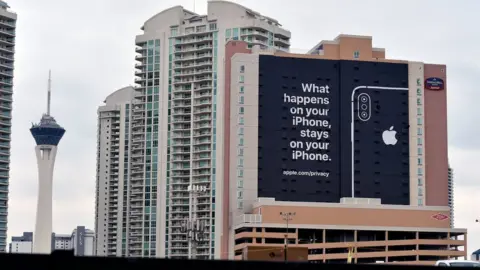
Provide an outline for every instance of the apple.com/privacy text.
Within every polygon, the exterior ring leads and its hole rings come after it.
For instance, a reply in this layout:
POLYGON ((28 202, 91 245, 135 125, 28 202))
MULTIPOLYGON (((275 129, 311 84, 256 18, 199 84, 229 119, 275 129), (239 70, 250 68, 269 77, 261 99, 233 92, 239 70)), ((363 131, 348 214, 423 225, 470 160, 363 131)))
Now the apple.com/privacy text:
POLYGON ((308 171, 302 171, 288 170, 284 170, 283 173, 283 175, 290 176, 311 176, 316 177, 314 176, 321 177, 327 177, 329 176, 329 172, 308 171))

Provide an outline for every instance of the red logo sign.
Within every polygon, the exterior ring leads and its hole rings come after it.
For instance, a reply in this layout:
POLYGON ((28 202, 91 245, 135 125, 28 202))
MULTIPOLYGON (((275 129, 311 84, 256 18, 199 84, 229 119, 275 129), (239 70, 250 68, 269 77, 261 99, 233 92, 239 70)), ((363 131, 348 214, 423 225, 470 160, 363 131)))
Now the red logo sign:
POLYGON ((447 215, 441 214, 436 214, 432 216, 434 219, 441 221, 445 220, 449 218, 447 215))

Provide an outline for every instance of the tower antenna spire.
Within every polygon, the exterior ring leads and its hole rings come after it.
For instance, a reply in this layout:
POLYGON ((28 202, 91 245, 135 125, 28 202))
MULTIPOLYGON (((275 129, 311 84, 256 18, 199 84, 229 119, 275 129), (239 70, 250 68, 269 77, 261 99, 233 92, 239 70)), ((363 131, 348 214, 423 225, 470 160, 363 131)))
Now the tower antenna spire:
POLYGON ((47 102, 47 115, 50 116, 51 99, 51 70, 49 70, 48 85, 47 102))

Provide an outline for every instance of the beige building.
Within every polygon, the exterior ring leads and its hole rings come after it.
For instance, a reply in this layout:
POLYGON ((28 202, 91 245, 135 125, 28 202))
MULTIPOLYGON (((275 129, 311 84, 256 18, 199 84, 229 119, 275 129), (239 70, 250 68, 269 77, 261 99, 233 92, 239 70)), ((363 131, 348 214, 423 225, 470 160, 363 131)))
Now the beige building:
POLYGON ((451 228, 450 221, 453 217, 451 206, 451 183, 448 170, 447 145, 446 89, 439 91, 428 90, 425 81, 433 76, 446 82, 446 66, 407 61, 386 59, 385 49, 372 47, 372 37, 362 36, 341 35, 333 40, 320 42, 306 54, 293 54, 258 46, 250 48, 243 42, 233 40, 226 45, 226 69, 231 72, 225 76, 225 114, 230 116, 225 122, 225 183, 223 191, 224 209, 224 227, 229 229, 229 237, 222 237, 222 252, 229 255, 222 258, 241 258, 243 248, 249 245, 280 245, 284 243, 285 222, 281 220, 280 212, 292 211, 297 213, 291 224, 291 242, 295 245, 309 245, 309 260, 327 262, 346 261, 348 247, 356 247, 355 262, 382 262, 431 263, 438 259, 464 257, 466 248, 466 230, 451 228), (258 153, 259 55, 294 58, 344 60, 402 63, 408 64, 409 143, 410 189, 410 205, 399 206, 385 205, 374 199, 343 199, 341 204, 272 202, 267 198, 258 198, 258 153), (314 243, 305 243, 304 230, 313 230, 318 240, 314 243))

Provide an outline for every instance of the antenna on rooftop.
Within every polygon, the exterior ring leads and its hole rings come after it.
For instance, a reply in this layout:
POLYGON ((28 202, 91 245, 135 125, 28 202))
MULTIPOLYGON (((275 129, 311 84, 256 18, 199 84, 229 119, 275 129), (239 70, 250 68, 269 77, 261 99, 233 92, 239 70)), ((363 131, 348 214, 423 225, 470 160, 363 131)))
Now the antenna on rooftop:
POLYGON ((50 116, 50 109, 51 105, 50 107, 51 99, 51 70, 49 70, 48 85, 47 102, 47 115, 50 116))

